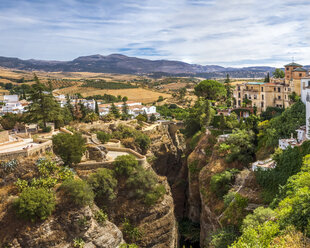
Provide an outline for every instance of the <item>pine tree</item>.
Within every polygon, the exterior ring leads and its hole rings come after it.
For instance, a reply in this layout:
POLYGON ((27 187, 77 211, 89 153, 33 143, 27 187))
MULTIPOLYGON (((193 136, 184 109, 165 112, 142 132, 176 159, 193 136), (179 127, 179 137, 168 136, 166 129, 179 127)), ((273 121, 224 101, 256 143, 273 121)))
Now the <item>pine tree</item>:
POLYGON ((119 118, 120 116, 119 110, 118 109, 113 102, 110 109, 110 113, 114 115, 115 118, 119 118))
POLYGON ((270 81, 270 76, 269 72, 268 72, 264 80, 264 82, 265 82, 269 83, 270 81))
POLYGON ((99 114, 99 110, 98 103, 99 102, 95 101, 95 112, 98 116, 99 114))
POLYGON ((43 125, 46 129, 46 123, 49 121, 54 121, 59 119, 59 115, 61 114, 61 110, 60 106, 55 99, 51 91, 48 91, 48 89, 44 84, 40 83, 40 82, 37 76, 35 74, 34 81, 37 82, 33 85, 28 100, 32 102, 31 103, 28 108, 29 118, 30 122, 36 122, 43 121, 43 125))

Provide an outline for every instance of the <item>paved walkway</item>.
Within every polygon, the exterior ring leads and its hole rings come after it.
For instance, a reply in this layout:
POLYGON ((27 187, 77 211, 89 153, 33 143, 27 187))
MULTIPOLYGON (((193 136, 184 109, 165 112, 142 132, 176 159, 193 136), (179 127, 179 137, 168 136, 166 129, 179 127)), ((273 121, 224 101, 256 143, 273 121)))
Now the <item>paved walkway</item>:
POLYGON ((33 139, 25 139, 21 142, 5 145, 0 147, 0 153, 3 153, 16 151, 23 150, 23 148, 30 147, 30 146, 34 147, 40 145, 36 143, 33 143, 33 139))
POLYGON ((108 151, 107 155, 108 157, 113 159, 114 160, 119 156, 125 155, 129 155, 130 154, 126 152, 112 151, 108 151))

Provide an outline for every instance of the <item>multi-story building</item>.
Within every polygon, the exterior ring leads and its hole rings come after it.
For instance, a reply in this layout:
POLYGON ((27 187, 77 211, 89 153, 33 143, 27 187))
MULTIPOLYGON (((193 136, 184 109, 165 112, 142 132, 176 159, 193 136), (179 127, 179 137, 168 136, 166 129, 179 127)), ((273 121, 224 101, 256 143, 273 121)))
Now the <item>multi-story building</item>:
POLYGON ((266 110, 268 106, 274 107, 287 108, 290 104, 289 95, 295 92, 299 95, 301 95, 301 85, 300 80, 307 76, 307 70, 301 67, 303 66, 293 62, 285 66, 285 78, 281 80, 277 79, 271 79, 270 83, 258 82, 249 82, 236 85, 233 93, 235 100, 235 107, 243 107, 246 105, 252 107, 256 106, 259 113, 266 110), (247 102, 245 99, 251 100, 247 102))

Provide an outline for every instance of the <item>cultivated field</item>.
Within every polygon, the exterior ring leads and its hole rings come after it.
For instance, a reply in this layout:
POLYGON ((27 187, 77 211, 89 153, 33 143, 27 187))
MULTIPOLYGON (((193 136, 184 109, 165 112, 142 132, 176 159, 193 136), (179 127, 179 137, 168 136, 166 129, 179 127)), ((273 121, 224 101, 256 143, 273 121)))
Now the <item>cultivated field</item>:
POLYGON ((68 94, 81 93, 83 97, 91 96, 96 95, 101 95, 108 94, 116 96, 121 95, 123 98, 123 96, 127 96, 130 101, 138 101, 144 103, 151 103, 157 100, 159 96, 163 96, 165 98, 169 98, 172 96, 169 94, 157 92, 151 90, 140 88, 128 89, 124 89, 110 90, 106 89, 102 90, 98 89, 85 87, 74 86, 72 87, 65 88, 58 90, 54 91, 55 93, 60 94, 68 94))

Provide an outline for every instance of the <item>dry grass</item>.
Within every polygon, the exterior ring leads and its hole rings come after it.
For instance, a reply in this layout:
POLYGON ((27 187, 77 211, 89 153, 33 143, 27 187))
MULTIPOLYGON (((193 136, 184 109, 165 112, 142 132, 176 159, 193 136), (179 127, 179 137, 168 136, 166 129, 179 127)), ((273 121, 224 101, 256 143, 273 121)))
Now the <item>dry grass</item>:
POLYGON ((157 92, 142 88, 126 89, 109 90, 105 89, 103 90, 99 89, 82 87, 76 86, 72 86, 74 87, 70 87, 58 90, 57 91, 58 94, 66 94, 81 93, 83 97, 91 96, 96 95, 101 95, 108 94, 116 96, 121 95, 123 98, 123 96, 127 96, 130 101, 138 101, 144 103, 149 103, 153 102, 157 100, 159 96, 163 96, 165 98, 170 98, 171 96, 170 94, 162 93, 157 92))

